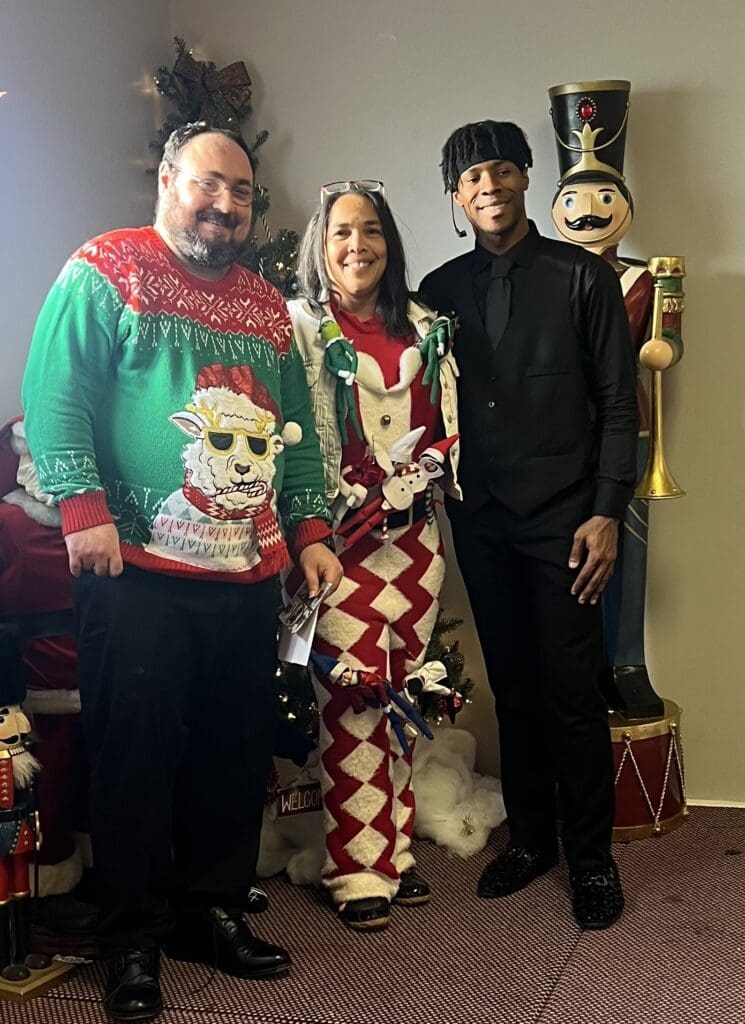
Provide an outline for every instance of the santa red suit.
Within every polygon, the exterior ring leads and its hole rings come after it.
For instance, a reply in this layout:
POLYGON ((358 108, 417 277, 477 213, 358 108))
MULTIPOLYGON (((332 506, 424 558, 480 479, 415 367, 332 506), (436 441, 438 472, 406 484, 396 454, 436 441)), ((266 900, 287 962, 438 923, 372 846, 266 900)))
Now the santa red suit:
POLYGON ((46 505, 28 454, 21 422, 15 419, 0 429, 0 615, 22 623, 21 657, 25 694, 24 707, 33 717, 36 748, 44 769, 37 778, 37 796, 44 838, 39 857, 39 896, 57 895, 71 891, 82 875, 83 860, 75 835, 86 823, 87 765, 83 749, 80 722, 80 701, 76 678, 77 655, 72 629, 70 576, 65 546, 60 532, 58 512, 46 505))

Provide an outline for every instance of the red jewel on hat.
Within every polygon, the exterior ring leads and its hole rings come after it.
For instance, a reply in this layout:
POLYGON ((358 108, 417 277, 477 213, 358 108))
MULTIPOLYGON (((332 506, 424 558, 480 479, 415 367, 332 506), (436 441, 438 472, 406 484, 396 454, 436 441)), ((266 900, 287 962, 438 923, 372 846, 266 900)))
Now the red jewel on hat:
POLYGON ((586 97, 581 99, 577 105, 576 112, 579 119, 583 122, 589 122, 595 115, 597 110, 595 103, 589 98, 586 97))

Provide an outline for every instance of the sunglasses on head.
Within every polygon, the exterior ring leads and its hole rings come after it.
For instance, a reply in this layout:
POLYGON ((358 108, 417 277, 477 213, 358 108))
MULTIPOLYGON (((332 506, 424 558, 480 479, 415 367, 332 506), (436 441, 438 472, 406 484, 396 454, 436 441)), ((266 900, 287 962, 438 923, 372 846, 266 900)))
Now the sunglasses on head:
POLYGON ((328 196, 341 194, 351 191, 360 191, 372 193, 380 193, 384 199, 385 194, 384 185, 382 181, 374 180, 361 179, 357 180, 337 181, 326 184, 321 187, 321 201, 328 196))

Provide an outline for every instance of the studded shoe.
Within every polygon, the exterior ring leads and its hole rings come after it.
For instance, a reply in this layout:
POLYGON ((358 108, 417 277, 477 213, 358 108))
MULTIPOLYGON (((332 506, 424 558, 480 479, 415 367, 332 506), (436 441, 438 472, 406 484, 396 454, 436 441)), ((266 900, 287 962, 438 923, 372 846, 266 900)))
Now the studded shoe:
POLYGON ((619 918, 624 908, 625 902, 620 879, 615 863, 611 861, 606 868, 594 869, 571 875, 570 880, 572 891, 573 912, 578 923, 585 930, 600 930, 610 926, 619 918))
POLYGON ((504 852, 487 865, 478 882, 477 895, 483 898, 497 898, 507 896, 524 888, 536 878, 549 870, 558 862, 558 855, 554 852, 549 853, 517 846, 509 845, 504 852))

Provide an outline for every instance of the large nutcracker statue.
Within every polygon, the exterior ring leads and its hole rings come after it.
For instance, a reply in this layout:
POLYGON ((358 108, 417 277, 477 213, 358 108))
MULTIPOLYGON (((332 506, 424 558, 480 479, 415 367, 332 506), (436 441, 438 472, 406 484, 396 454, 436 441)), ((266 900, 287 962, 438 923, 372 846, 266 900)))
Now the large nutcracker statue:
POLYGON ((651 832, 666 831, 682 821, 685 814, 685 787, 677 731, 680 709, 657 695, 651 682, 645 658, 644 631, 649 500, 678 497, 683 494, 665 464, 662 441, 661 373, 679 361, 684 351, 681 335, 684 265, 681 257, 655 257, 645 262, 618 255, 618 248, 634 220, 633 200, 623 174, 630 88, 628 81, 596 81, 555 86, 548 91, 561 177, 552 204, 552 220, 561 239, 581 246, 607 260, 618 273, 629 323, 631 341, 641 369, 649 371, 649 394, 640 373, 637 384, 640 419, 638 485, 624 521, 615 573, 603 595, 605 647, 604 689, 615 716, 612 721, 617 760, 617 805, 616 839, 628 839, 650 834, 640 819, 651 818, 651 832), (629 813, 634 826, 618 828, 618 815, 625 813, 618 785, 626 767, 639 789, 639 807, 629 813), (641 719, 658 721, 635 727, 626 723, 641 719), (650 776, 661 774, 659 793, 650 776))

